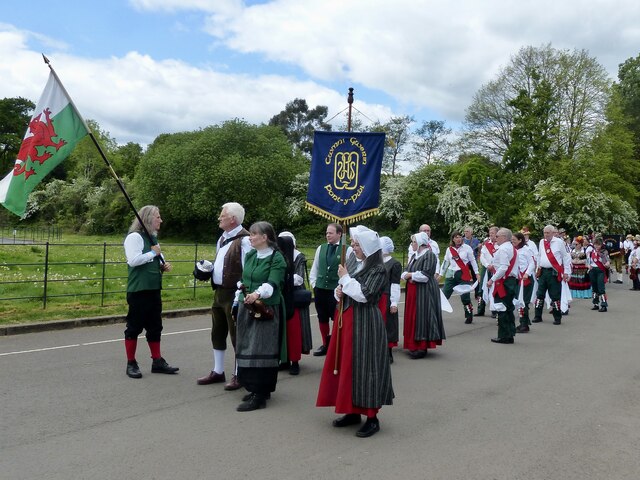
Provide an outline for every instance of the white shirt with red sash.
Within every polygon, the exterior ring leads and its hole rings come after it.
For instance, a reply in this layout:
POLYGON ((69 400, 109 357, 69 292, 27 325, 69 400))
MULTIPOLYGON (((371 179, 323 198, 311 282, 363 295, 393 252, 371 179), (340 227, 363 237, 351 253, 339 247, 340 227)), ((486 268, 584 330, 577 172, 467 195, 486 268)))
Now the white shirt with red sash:
POLYGON ((555 236, 549 243, 544 239, 541 240, 539 244, 538 267, 543 268, 550 268, 559 269, 563 270, 557 272, 560 277, 564 274, 571 274, 571 255, 566 251, 565 242, 555 236), (551 255, 554 260, 550 259, 551 255))
POLYGON ((492 265, 495 269, 495 273, 493 274, 491 279, 494 284, 494 292, 502 298, 505 294, 503 283, 506 278, 511 277, 518 278, 517 255, 517 251, 511 242, 503 242, 494 253, 492 265))
POLYGON ((468 268, 470 267, 477 276, 478 272, 478 266, 473 251, 471 247, 463 243, 460 247, 457 248, 450 246, 446 249, 444 259, 440 270, 447 276, 453 276, 457 270, 462 270, 458 262, 462 262, 468 268), (449 275, 448 272, 452 272, 449 275))
POLYGON ((480 257, 480 261, 483 266, 488 269, 491 267, 495 253, 497 249, 498 245, 490 240, 488 238, 483 244, 481 251, 480 257))

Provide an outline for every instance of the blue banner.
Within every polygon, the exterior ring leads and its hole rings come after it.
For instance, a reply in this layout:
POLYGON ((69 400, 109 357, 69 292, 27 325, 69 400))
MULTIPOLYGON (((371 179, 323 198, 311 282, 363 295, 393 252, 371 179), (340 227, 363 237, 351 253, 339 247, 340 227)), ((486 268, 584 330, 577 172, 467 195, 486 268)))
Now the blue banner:
POLYGON ((380 178, 385 140, 385 133, 327 132, 315 131, 309 186, 306 204, 307 208, 335 222, 351 223, 377 213, 379 204, 380 178))

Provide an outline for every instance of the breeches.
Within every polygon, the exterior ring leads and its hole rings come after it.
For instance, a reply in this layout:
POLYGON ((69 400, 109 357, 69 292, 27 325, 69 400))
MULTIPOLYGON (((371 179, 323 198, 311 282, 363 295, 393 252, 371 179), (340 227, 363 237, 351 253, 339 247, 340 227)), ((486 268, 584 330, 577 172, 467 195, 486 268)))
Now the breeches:
POLYGON ((126 328, 124 332, 125 338, 130 340, 137 339, 144 329, 146 332, 146 339, 150 342, 160 342, 161 334, 163 328, 161 315, 162 311, 161 290, 146 290, 148 291, 130 292, 127 293, 128 312, 126 318, 126 328))

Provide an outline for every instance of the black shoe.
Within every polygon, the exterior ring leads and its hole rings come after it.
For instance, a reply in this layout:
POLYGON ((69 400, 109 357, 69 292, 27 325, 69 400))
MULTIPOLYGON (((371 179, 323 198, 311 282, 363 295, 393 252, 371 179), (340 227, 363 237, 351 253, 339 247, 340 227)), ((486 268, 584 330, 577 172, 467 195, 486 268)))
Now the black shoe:
POLYGON ((339 428, 354 425, 360 424, 361 420, 361 416, 358 414, 347 414, 343 416, 336 419, 332 422, 332 425, 339 428))
POLYGON ((491 313, 491 318, 497 318, 497 312, 493 311, 491 313))
POLYGON ((314 350, 313 356, 325 356, 327 353, 328 348, 324 345, 321 345, 315 352, 314 350))
POLYGON ((622 284, 623 282, 619 280, 617 280, 612 283, 618 284, 622 284))
POLYGON ((561 324, 561 320, 554 320, 553 325, 559 325, 561 324))
POLYGON ((476 313, 474 314, 477 316, 484 316, 485 314, 485 310, 483 309, 478 309, 476 313))
POLYGON ((543 321, 541 317, 535 317, 530 321, 533 323, 541 323, 543 321))
POLYGON ((599 306, 596 304, 595 303, 591 309, 592 310, 599 310, 599 306))
POLYGON ((298 362, 292 362, 290 367, 289 370, 289 374, 292 375, 299 375, 300 371, 300 367, 298 362))
POLYGON ((466 318, 464 323, 467 324, 471 324, 473 320, 472 318, 466 318))
POLYGON ((513 344, 514 342, 514 338, 512 337, 506 337, 502 338, 493 338, 492 337, 491 342, 495 343, 504 344, 513 344))
POLYGON ((526 325, 518 325, 520 326, 516 327, 516 332, 519 333, 529 333, 530 329, 530 327, 526 325))
POLYGON ((412 359, 420 359, 424 358, 427 354, 427 350, 416 350, 412 351, 409 351, 408 356, 412 359))
POLYGON ((161 357, 153 360, 152 365, 151 372, 154 373, 174 374, 180 369, 177 367, 173 367, 168 364, 164 358, 161 357))
POLYGON ((599 312, 607 312, 607 307, 605 306, 603 306, 599 308, 599 312))
POLYGON ((266 407, 266 399, 264 395, 254 393, 249 396, 250 397, 235 409, 239 412, 245 412, 252 411, 266 407))
POLYGON ((367 418, 367 420, 363 426, 356 432, 356 436, 362 438, 370 437, 376 433, 380 430, 379 422, 377 418, 367 418))
POLYGON ((287 369, 289 369, 291 365, 289 361, 285 361, 287 362, 281 362, 279 365, 279 371, 289 370, 287 369))
MULTIPOLYGON (((256 394, 250 392, 242 397, 241 401, 245 402, 249 401, 253 395, 255 395, 256 394)), ((262 397, 266 400, 270 399, 272 394, 268 393, 267 394, 263 394, 262 397)))
POLYGON ((133 360, 134 361, 129 361, 127 362, 126 373, 130 378, 135 378, 137 379, 142 377, 137 361, 133 360))

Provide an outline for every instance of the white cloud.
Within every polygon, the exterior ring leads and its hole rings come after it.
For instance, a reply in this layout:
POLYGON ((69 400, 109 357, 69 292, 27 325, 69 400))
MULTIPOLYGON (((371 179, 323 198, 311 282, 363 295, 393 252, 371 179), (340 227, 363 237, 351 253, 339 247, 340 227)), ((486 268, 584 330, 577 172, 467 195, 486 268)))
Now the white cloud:
MULTIPOLYGON (((235 118, 241 118, 252 123, 266 122, 295 97, 305 98, 310 106, 327 105, 330 112, 336 113, 346 106, 346 93, 342 95, 313 81, 275 75, 252 76, 219 72, 212 69, 197 68, 176 60, 157 61, 147 55, 131 52, 125 56, 94 60, 77 58, 61 52, 54 52, 49 55, 52 64, 82 115, 95 120, 121 144, 130 141, 146 144, 151 143, 160 133, 193 130, 235 118)), ((0 87, 0 98, 22 96, 37 102, 49 74, 40 54, 29 50, 27 46, 27 32, 0 31, 0 57, 6 58, 10 53, 14 61, 0 64, 0 77, 4 79, 0 87)), ((391 113, 386 106, 361 104, 361 108, 374 120, 387 118, 391 113)), ((337 117, 335 125, 342 123, 342 117, 337 117)))

